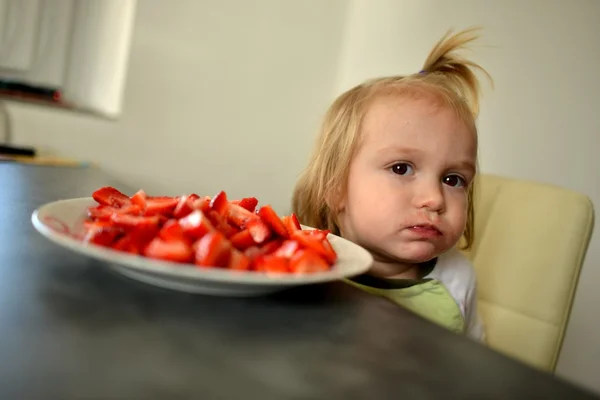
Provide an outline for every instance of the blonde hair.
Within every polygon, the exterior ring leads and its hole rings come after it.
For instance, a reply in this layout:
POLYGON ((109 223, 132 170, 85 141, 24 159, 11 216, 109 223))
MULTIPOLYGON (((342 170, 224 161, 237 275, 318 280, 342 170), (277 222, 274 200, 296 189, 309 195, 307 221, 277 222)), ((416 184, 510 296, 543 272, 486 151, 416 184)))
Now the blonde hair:
MULTIPOLYGON (((483 72, 492 81, 490 76, 481 66, 474 62, 461 57, 458 53, 477 38, 477 28, 471 28, 454 34, 450 31, 434 46, 426 60, 421 72, 406 76, 393 76, 373 79, 360 84, 340 95, 328 109, 323 122, 307 167, 298 180, 293 195, 292 206, 301 223, 320 229, 330 229, 335 235, 340 233, 336 220, 338 212, 335 206, 336 201, 346 190, 350 163, 359 145, 362 121, 372 100, 377 96, 410 92, 420 89, 424 89, 440 97, 447 106, 451 107, 473 132, 476 139, 477 133, 475 123, 479 110, 480 85, 475 72, 483 72)), ((474 183, 469 187, 467 223, 463 235, 465 248, 470 248, 474 240, 474 211, 473 207, 474 183)))

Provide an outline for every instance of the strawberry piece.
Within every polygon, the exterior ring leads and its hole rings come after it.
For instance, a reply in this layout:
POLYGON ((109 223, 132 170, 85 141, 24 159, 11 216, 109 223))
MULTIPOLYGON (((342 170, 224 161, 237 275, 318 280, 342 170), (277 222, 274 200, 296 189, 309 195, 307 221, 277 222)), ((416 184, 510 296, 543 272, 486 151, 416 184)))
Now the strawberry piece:
POLYGON ((132 235, 124 235, 113 244, 112 247, 114 250, 121 251, 133 254, 141 254, 141 245, 137 244, 132 235))
POLYGON ((117 208, 110 206, 103 205, 99 205, 94 207, 89 207, 87 211, 89 217, 93 219, 102 220, 110 220, 113 214, 117 213, 122 214, 136 215, 140 215, 141 211, 140 207, 136 205, 130 204, 131 205, 126 205, 121 208, 117 208))
POLYGON ((227 215, 228 221, 241 229, 245 229, 249 222, 252 221, 260 220, 259 216, 236 204, 229 203, 227 210, 227 215))
POLYGON ((144 214, 145 216, 160 215, 171 216, 173 213, 179 202, 179 198, 175 197, 170 197, 162 196, 160 197, 148 197, 146 200, 146 206, 144 214))
POLYGON ((222 191, 218 193, 218 194, 214 196, 210 202, 209 206, 211 211, 215 211, 218 215, 225 215, 228 205, 229 201, 228 203, 226 192, 222 191))
POLYGON ((292 234, 292 238, 296 240, 304 247, 312 250, 324 258, 332 264, 336 262, 337 258, 337 255, 326 238, 327 232, 319 230, 300 230, 302 231, 297 231, 292 234))
POLYGON ((203 212, 204 213, 208 213, 210 209, 211 198, 209 196, 205 196, 194 200, 193 205, 193 209, 199 210, 203 212))
POLYGON ((258 204, 258 200, 256 198, 252 197, 247 197, 249 198, 244 198, 240 200, 235 200, 230 203, 232 203, 238 205, 243 208, 249 211, 250 212, 254 212, 258 204))
POLYGON ((252 260, 254 260, 260 257, 274 252, 279 249, 282 244, 281 240, 277 239, 266 243, 261 246, 252 246, 246 249, 244 252, 245 255, 252 260))
POLYGON ((234 235, 239 232, 239 230, 230 225, 224 217, 214 210, 210 210, 208 213, 209 220, 210 220, 215 228, 221 232, 228 238, 232 237, 234 235))
POLYGON ((200 239, 208 233, 214 231, 214 227, 209 220, 201 210, 195 210, 185 217, 179 220, 179 224, 185 234, 189 236, 194 239, 200 239))
POLYGON ((287 237, 289 236, 286 228, 280 218, 274 210, 271 205, 262 206, 258 212, 259 217, 278 235, 282 237, 287 237))
POLYGON ((264 222, 259 219, 254 219, 256 220, 248 221, 247 228, 254 242, 258 244, 262 243, 270 237, 271 233, 270 229, 264 222))
POLYGON ((103 205, 111 206, 116 208, 120 208, 123 206, 131 204, 130 198, 121 192, 116 189, 112 187, 103 187, 93 192, 92 196, 94 200, 103 205))
POLYGON ((327 238, 325 238, 322 242, 322 243, 324 250, 323 256, 327 262, 331 264, 335 264, 337 262, 338 256, 337 254, 331 245, 331 244, 327 238))
POLYGON ((290 272, 290 267, 289 262, 287 259, 275 256, 276 255, 266 255, 258 258, 254 261, 254 266, 257 271, 265 272, 270 273, 285 273, 290 272))
POLYGON ((194 209, 194 201, 200 198, 196 194, 192 194, 188 196, 181 196, 178 203, 173 212, 173 217, 178 219, 186 216, 191 213, 194 209))
POLYGON ((195 245, 196 250, 195 259, 195 263, 200 266, 217 267, 227 266, 229 264, 231 252, 231 247, 224 235, 217 231, 211 231, 202 237, 195 245))
POLYGON ((256 244, 253 239, 248 229, 239 232, 230 237, 230 241, 235 248, 241 250, 245 250, 252 246, 256 244))
POLYGON ((329 270, 329 264, 315 252, 310 249, 305 249, 297 252, 294 256, 290 261, 290 268, 291 272, 298 273, 310 273, 321 272, 329 270))
POLYGON ((194 255, 191 245, 185 240, 164 240, 160 238, 154 238, 144 250, 144 255, 148 257, 170 261, 184 263, 192 261, 194 255))
POLYGON ((286 216, 282 217, 282 222, 285 227, 287 231, 289 236, 291 236, 294 232, 302 229, 300 224, 295 213, 290 214, 292 215, 286 216))
POLYGON ((147 230, 151 230, 157 228, 159 223, 159 218, 156 216, 148 217, 131 215, 127 214, 120 213, 116 213, 111 216, 111 220, 115 226, 126 229, 147 230))
POLYGON ((280 257, 289 259, 293 257, 295 254, 301 247, 300 243, 294 240, 286 240, 274 253, 274 255, 280 257))
POLYGON ((103 205, 99 205, 94 207, 89 207, 87 211, 88 216, 93 219, 106 220, 110 220, 112 214, 116 212, 119 209, 109 206, 103 205))
POLYGON ((160 230, 158 235, 162 239, 166 241, 175 240, 182 240, 186 239, 185 234, 178 221, 174 219, 169 219, 171 220, 166 221, 160 230))
POLYGON ((102 246, 106 247, 110 247, 114 242, 120 233, 120 230, 113 227, 100 227, 91 229, 85 234, 84 238, 84 242, 102 246))
POLYGON ((133 204, 139 206, 143 212, 146 208, 146 203, 147 197, 146 193, 142 190, 140 190, 134 194, 131 198, 132 205, 133 204))
POLYGON ((241 252, 234 249, 232 249, 230 258, 228 268, 235 270, 250 270, 251 264, 249 258, 241 252))

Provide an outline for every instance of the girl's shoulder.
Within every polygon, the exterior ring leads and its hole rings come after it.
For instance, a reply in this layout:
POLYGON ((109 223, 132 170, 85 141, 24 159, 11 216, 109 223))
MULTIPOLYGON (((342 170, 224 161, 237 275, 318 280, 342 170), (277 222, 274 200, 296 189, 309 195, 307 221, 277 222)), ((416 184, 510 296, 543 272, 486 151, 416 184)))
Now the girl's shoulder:
POLYGON ((431 272, 425 277, 427 278, 439 280, 451 291, 454 297, 462 297, 472 290, 476 283, 476 276, 474 267, 470 260, 457 249, 454 248, 439 256, 435 266, 431 272))

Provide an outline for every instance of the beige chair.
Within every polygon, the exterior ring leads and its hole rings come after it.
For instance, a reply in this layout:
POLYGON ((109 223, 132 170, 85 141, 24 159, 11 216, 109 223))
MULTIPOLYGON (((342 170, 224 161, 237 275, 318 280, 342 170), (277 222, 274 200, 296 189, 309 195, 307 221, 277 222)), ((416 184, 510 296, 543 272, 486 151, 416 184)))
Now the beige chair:
POLYGON ((593 205, 586 196, 561 188, 543 184, 482 174, 475 195, 475 242, 473 248, 465 253, 475 265, 479 284, 479 311, 486 328, 486 339, 489 347, 542 370, 553 372, 560 352, 580 272, 594 225, 593 205))

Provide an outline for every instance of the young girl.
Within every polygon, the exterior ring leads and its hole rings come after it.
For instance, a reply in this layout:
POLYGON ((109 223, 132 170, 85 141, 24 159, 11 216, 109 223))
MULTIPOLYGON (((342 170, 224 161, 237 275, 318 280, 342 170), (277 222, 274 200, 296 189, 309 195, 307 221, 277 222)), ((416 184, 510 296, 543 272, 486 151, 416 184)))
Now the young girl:
POLYGON ((474 62, 461 58, 457 53, 477 37, 474 30, 470 29, 454 35, 446 34, 432 50, 420 72, 411 75, 384 77, 362 83, 339 96, 328 110, 309 164, 297 183, 293 198, 293 208, 303 224, 330 231, 358 244, 371 252, 375 260, 368 274, 354 278, 348 282, 370 293, 384 296, 417 313, 452 330, 483 341, 484 331, 476 310, 476 279, 472 264, 455 248, 462 236, 465 248, 472 246, 474 217, 472 201, 477 162, 477 131, 475 122, 478 112, 479 84, 474 71, 487 72, 474 62))

